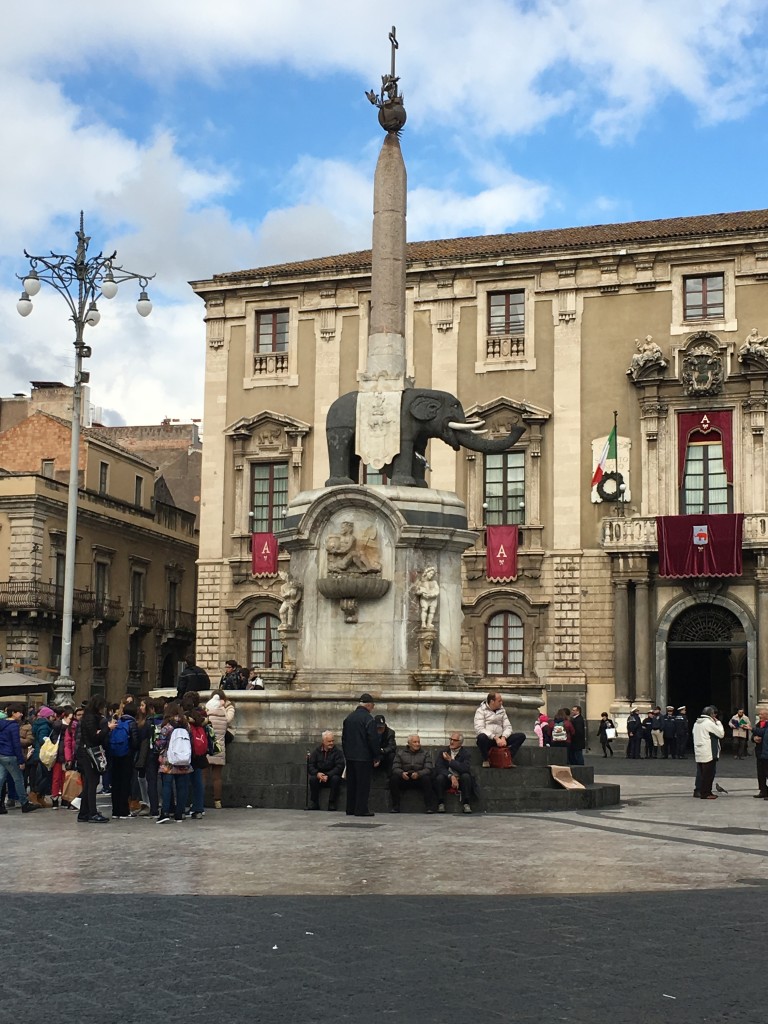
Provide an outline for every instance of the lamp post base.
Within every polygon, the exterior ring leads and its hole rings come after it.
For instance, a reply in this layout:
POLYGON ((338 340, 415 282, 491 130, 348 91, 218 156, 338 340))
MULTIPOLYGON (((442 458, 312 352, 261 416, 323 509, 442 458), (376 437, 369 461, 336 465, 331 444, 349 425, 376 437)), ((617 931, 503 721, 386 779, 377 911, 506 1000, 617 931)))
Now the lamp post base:
POLYGON ((74 706, 74 693, 76 685, 76 681, 72 678, 68 676, 60 676, 54 682, 53 687, 54 691, 53 706, 58 707, 69 705, 74 706))

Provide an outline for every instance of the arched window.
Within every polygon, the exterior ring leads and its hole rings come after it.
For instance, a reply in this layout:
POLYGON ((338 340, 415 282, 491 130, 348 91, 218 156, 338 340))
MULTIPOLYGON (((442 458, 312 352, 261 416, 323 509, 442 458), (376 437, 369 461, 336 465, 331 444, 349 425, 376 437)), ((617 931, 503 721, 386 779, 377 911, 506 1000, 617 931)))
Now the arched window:
POLYGON ((722 514, 730 511, 730 493, 724 460, 722 437, 718 431, 711 430, 706 434, 699 432, 692 432, 689 436, 686 450, 682 492, 682 515, 700 514, 722 514))
POLYGON ((510 676, 523 674, 523 656, 524 636, 522 619, 517 614, 510 612, 502 612, 492 616, 488 621, 486 629, 486 675, 510 676))
POLYGON ((282 650, 278 632, 279 617, 269 614, 261 614, 252 620, 250 627, 249 662, 252 668, 281 668, 282 650))

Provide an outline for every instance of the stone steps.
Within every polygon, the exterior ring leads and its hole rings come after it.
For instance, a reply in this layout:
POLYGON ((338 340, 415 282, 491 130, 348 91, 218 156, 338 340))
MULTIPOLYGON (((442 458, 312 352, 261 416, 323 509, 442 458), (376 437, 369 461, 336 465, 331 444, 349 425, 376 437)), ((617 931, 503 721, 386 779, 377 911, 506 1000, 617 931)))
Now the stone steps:
MULTIPOLYGON (((508 770, 482 769, 479 751, 472 750, 473 773, 480 786, 480 796, 472 799, 473 811, 502 812, 563 811, 617 805, 621 797, 618 785, 595 784, 593 767, 573 766, 573 776, 587 787, 583 790, 565 790, 552 780, 549 764, 566 764, 565 750, 525 745, 515 757, 516 768, 508 770)), ((306 768, 307 746, 298 744, 251 743, 236 741, 227 750, 228 762, 223 775, 225 806, 304 809, 306 800, 306 768)), ((387 780, 382 771, 376 771, 371 790, 370 809, 377 813, 388 812, 390 803, 387 780)), ((402 813, 423 813, 423 802, 418 792, 405 789, 400 800, 402 813)), ((448 795, 445 806, 448 813, 462 813, 461 802, 456 796, 448 795)), ((327 790, 321 792, 321 808, 327 807, 327 790)), ((342 784, 339 806, 344 810, 345 791, 342 784)))

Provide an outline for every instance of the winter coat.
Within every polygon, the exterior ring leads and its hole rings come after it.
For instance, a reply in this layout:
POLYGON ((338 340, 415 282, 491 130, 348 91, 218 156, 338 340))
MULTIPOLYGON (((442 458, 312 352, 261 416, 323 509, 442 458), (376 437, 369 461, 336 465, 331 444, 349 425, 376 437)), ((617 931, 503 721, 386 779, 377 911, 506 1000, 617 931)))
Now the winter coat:
POLYGON ((456 775, 471 774, 471 753, 463 746, 455 750, 449 747, 445 747, 438 752, 435 762, 434 769, 434 775, 456 775), (449 754, 451 759, 446 761, 443 757, 444 752, 449 754))
POLYGON ((49 719, 37 717, 32 725, 32 730, 34 742, 34 751, 31 757, 32 761, 39 761, 39 755, 41 746, 45 739, 50 736, 53 731, 53 727, 49 719))
POLYGON ((431 775, 433 770, 432 758, 430 752, 422 747, 417 751, 413 751, 408 747, 403 747, 396 753, 392 769, 392 774, 397 777, 402 776, 403 772, 411 773, 416 772, 420 775, 431 775))
POLYGON ((662 719, 662 729, 665 740, 670 740, 674 738, 676 734, 676 727, 675 716, 672 714, 665 714, 662 719))
POLYGON ((220 747, 220 753, 208 755, 208 762, 212 765, 224 765, 226 761, 226 753, 225 734, 228 727, 232 725, 235 717, 235 705, 228 701, 223 704, 219 698, 213 698, 205 705, 205 712, 214 731, 220 747))
POLYGON ((586 724, 583 715, 573 715, 570 720, 574 730, 574 735, 571 744, 571 750, 586 750, 586 724))
POLYGON ((77 733, 77 751, 85 753, 83 748, 101 746, 107 748, 109 736, 109 728, 106 718, 92 714, 86 711, 79 725, 77 733))
POLYGON ((476 736, 483 733, 493 739, 500 737, 506 738, 510 736, 513 729, 503 705, 498 711, 492 711, 488 706, 487 701, 483 701, 475 713, 474 720, 474 728, 476 736))
POLYGON ((724 728, 722 723, 707 716, 699 716, 693 728, 693 735, 695 759, 697 763, 708 763, 719 757, 720 747, 719 740, 724 737, 724 728))
POLYGON ((13 757, 17 764, 24 764, 24 755, 22 751, 20 740, 20 723, 14 719, 7 718, 5 719, 0 719, 0 756, 7 757, 13 757))
POLYGON ((146 719, 142 725, 136 723, 138 739, 138 747, 135 759, 135 768, 140 771, 145 769, 147 763, 153 730, 151 719, 146 719))
POLYGON ((354 761, 372 762, 381 760, 380 738, 376 726, 375 719, 363 705, 359 706, 344 719, 342 730, 342 748, 346 761, 354 761))
POLYGON ((395 732, 386 725, 384 731, 379 734, 377 728, 377 733, 379 737, 381 760, 385 762, 390 761, 393 759, 397 749, 395 732))
POLYGON ((345 761, 342 751, 334 745, 328 752, 320 744, 312 753, 308 762, 308 770, 310 777, 315 777, 320 773, 333 777, 342 775, 345 765, 345 761))
POLYGON ((20 724, 20 740, 23 753, 25 758, 26 758, 29 751, 34 746, 34 739, 31 722, 23 721, 20 724))
POLYGON ((742 716, 734 715, 731 719, 729 723, 734 738, 747 738, 752 727, 749 718, 745 715, 742 716))
POLYGON ((689 723, 686 715, 681 714, 677 714, 674 719, 675 725, 675 736, 679 744, 682 741, 687 743, 689 732, 689 723))
POLYGON ((187 728, 174 720, 172 720, 163 726, 157 738, 156 747, 159 754, 159 772, 163 774, 190 774, 194 770, 192 765, 173 765, 167 762, 167 750, 170 740, 171 733, 177 728, 187 728))
POLYGON ((628 736, 631 737, 640 731, 641 731, 642 725, 641 720, 638 714, 630 714, 627 719, 626 726, 628 736))
POLYGON ((207 673, 201 668, 197 666, 186 666, 182 671, 179 676, 177 687, 177 699, 181 700, 184 695, 190 691, 207 691, 211 689, 210 679, 207 673))
POLYGON ((768 760, 768 720, 758 720, 758 723, 754 726, 753 737, 754 741, 760 740, 760 742, 755 742, 755 753, 757 758, 768 760))
POLYGON ((607 719, 601 719, 598 729, 598 736, 601 741, 612 742, 612 741, 607 740, 606 731, 609 727, 615 729, 615 723, 609 718, 607 719))

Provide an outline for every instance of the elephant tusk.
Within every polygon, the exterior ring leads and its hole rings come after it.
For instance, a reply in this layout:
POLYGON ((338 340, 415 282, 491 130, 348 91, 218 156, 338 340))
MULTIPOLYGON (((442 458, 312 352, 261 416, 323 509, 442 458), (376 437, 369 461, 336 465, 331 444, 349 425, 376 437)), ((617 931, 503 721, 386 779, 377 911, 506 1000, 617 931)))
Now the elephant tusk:
POLYGON ((464 421, 463 423, 450 421, 447 426, 454 430, 471 430, 474 428, 484 427, 485 421, 483 420, 464 421))
POLYGON ((485 428, 481 429, 474 429, 470 432, 474 435, 483 435, 488 433, 488 428, 485 428))

